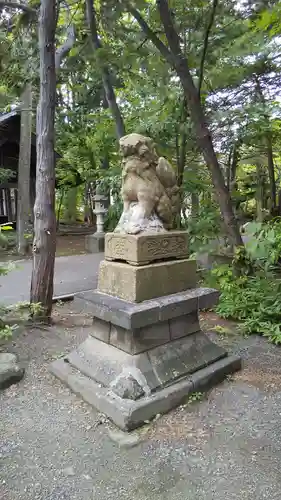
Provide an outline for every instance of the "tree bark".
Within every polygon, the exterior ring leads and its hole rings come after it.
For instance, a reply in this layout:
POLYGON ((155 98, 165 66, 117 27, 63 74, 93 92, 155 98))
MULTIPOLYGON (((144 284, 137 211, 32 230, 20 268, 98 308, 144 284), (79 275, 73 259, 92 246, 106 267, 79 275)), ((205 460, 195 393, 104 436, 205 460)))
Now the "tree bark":
POLYGON ((216 195, 228 234, 231 243, 235 246, 243 246, 243 243, 233 209, 229 193, 225 184, 223 174, 217 159, 214 149, 211 136, 206 121, 198 93, 192 78, 186 57, 181 50, 179 37, 174 27, 167 0, 157 0, 157 5, 169 47, 169 50, 147 25, 140 15, 135 16, 136 11, 133 7, 130 10, 137 20, 146 34, 159 50, 166 60, 172 64, 181 82, 189 108, 191 117, 195 131, 198 145, 203 155, 210 172, 215 189, 216 195))
POLYGON ((266 204, 265 197, 264 168, 262 164, 258 160, 256 163, 257 189, 256 190, 256 215, 257 221, 262 222, 264 221, 265 215, 266 204))
MULTIPOLYGON (((125 127, 122 115, 116 99, 116 97, 112 82, 111 74, 108 68, 105 63, 100 63, 100 67, 102 75, 103 86, 107 102, 112 115, 115 122, 117 139, 119 139, 126 134, 125 127)), ((98 31, 94 4, 94 0, 86 0, 86 6, 87 20, 91 35, 91 39, 94 51, 97 53, 102 47, 102 45, 98 35, 98 31)))
POLYGON ((270 132, 266 135, 267 155, 267 163, 269 180, 270 190, 270 214, 272 215, 276 215, 277 209, 277 202, 276 185, 275 172, 273 154, 272 142, 272 138, 270 132))
POLYGON ((41 0, 39 24, 40 83, 40 94, 37 115, 37 156, 36 199, 34 209, 34 230, 35 234, 33 246, 33 267, 31 285, 31 303, 40 303, 42 307, 41 318, 49 320, 51 314, 53 293, 53 284, 56 238, 55 193, 55 164, 54 143, 55 133, 54 128, 55 110, 56 88, 55 57, 56 2, 55 0, 41 0))
POLYGON ((191 192, 191 215, 192 219, 197 219, 199 212, 199 197, 198 193, 193 192, 192 194, 191 192))
MULTIPOLYGON (((178 142, 178 149, 177 182, 178 186, 181 188, 183 183, 183 179, 185 163, 186 158, 187 142, 187 133, 184 127, 181 134, 180 135, 180 139, 178 142)), ((187 106, 186 99, 184 99, 182 107, 181 119, 181 123, 183 126, 187 119, 187 106)))
POLYGON ((4 215, 4 191, 1 187, 0 190, 0 215, 4 215))
POLYGON ((21 115, 20 140, 20 144, 18 170, 18 186, 17 209, 17 250, 20 255, 25 255, 27 248, 25 236, 29 220, 30 206, 30 171, 31 149, 32 117, 32 84, 28 82, 22 94, 21 115))
POLYGON ((69 224, 74 224, 76 223, 77 213, 77 187, 72 187, 67 190, 65 198, 64 207, 65 205, 64 218, 65 222, 69 224))
POLYGON ((10 188, 6 188, 5 190, 5 194, 6 208, 8 218, 8 222, 13 222, 13 215, 12 204, 10 188))
POLYGON ((272 139, 272 134, 270 130, 270 119, 268 114, 266 110, 266 101, 262 89, 258 75, 254 75, 254 81, 255 79, 257 93, 264 109, 264 116, 265 122, 268 128, 265 134, 266 151, 268 160, 267 166, 268 168, 268 173, 270 189, 270 200, 271 198, 270 214, 272 215, 276 214, 277 208, 276 182, 273 156, 272 139))
POLYGON ((216 11, 218 3, 218 0, 213 0, 213 2, 209 20, 206 30, 204 38, 203 48, 199 71, 198 86, 198 92, 200 100, 201 98, 201 90, 203 81, 204 73, 204 68, 208 47, 209 41, 209 37, 214 23, 216 11))

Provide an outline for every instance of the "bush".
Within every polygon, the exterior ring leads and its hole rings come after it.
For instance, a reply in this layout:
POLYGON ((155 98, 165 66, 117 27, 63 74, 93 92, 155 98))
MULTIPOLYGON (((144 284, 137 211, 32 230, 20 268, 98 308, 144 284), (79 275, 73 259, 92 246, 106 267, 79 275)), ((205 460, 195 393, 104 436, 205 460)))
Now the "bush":
POLYGON ((244 234, 247 238, 245 245, 247 252, 251 258, 258 266, 266 271, 270 269, 277 269, 281 268, 281 217, 277 217, 269 222, 263 223, 255 222, 251 222, 245 225, 244 234))
POLYGON ((273 274, 266 273, 262 270, 255 275, 245 275, 237 277, 232 267, 228 265, 215 267, 210 273, 206 280, 209 286, 213 286, 219 289, 221 293, 219 303, 215 310, 221 317, 240 321, 240 330, 245 334, 260 334, 266 337, 275 344, 281 344, 281 304, 280 300, 281 284, 281 280, 276 278, 273 274))
MULTIPOLYGON (((16 247, 17 243, 17 236, 16 232, 13 228, 13 227, 7 224, 4 224, 0 225, 0 250, 1 248, 5 250, 13 249, 16 247)), ((31 243, 32 243, 33 236, 31 233, 27 233, 24 235, 26 242, 27 246, 31 243)))

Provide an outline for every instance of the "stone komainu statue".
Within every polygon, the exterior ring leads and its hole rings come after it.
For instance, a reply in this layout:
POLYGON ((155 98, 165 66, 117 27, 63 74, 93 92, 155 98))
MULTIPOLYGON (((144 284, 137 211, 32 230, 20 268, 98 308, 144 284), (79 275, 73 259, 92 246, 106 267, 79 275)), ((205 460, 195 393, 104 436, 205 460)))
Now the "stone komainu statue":
POLYGON ((157 156, 152 139, 138 134, 130 134, 120 139, 120 150, 123 157, 122 164, 122 190, 121 192, 124 205, 122 215, 115 231, 135 234, 144 231, 163 231, 174 228, 175 223, 175 218, 178 213, 180 200, 179 189, 177 185, 175 173, 169 162, 162 157, 157 156))

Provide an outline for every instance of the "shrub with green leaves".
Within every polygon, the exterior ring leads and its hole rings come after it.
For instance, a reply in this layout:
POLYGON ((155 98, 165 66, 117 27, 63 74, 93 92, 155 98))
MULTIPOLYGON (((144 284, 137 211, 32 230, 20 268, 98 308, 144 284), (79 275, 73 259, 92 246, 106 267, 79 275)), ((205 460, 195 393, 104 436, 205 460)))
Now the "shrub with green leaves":
POLYGON ((255 222, 251 222, 246 225, 244 231, 246 238, 245 246, 248 254, 255 261, 256 265, 267 270, 281 267, 281 217, 278 217, 266 223, 255 222))
POLYGON ((280 299, 281 285, 281 279, 277 279, 273 274, 266 274, 263 270, 254 275, 242 275, 237 277, 231 265, 223 265, 213 269, 207 279, 208 285, 213 286, 219 289, 221 293, 219 303, 215 310, 221 317, 240 321, 240 329, 245 334, 259 334, 266 337, 275 344, 281 344, 281 303, 280 299))

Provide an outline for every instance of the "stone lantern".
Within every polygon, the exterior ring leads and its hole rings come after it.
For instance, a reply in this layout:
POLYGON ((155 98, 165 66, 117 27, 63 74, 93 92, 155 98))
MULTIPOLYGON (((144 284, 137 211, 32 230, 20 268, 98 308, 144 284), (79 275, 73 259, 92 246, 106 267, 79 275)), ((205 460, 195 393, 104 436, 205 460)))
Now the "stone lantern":
POLYGON ((106 196, 102 194, 97 194, 93 197, 94 201, 94 212, 96 216, 96 233, 86 236, 85 240, 85 244, 86 250, 90 253, 99 253, 104 251, 104 241, 105 237, 104 230, 104 224, 105 216, 108 210, 105 207, 106 203, 108 200, 106 196))

